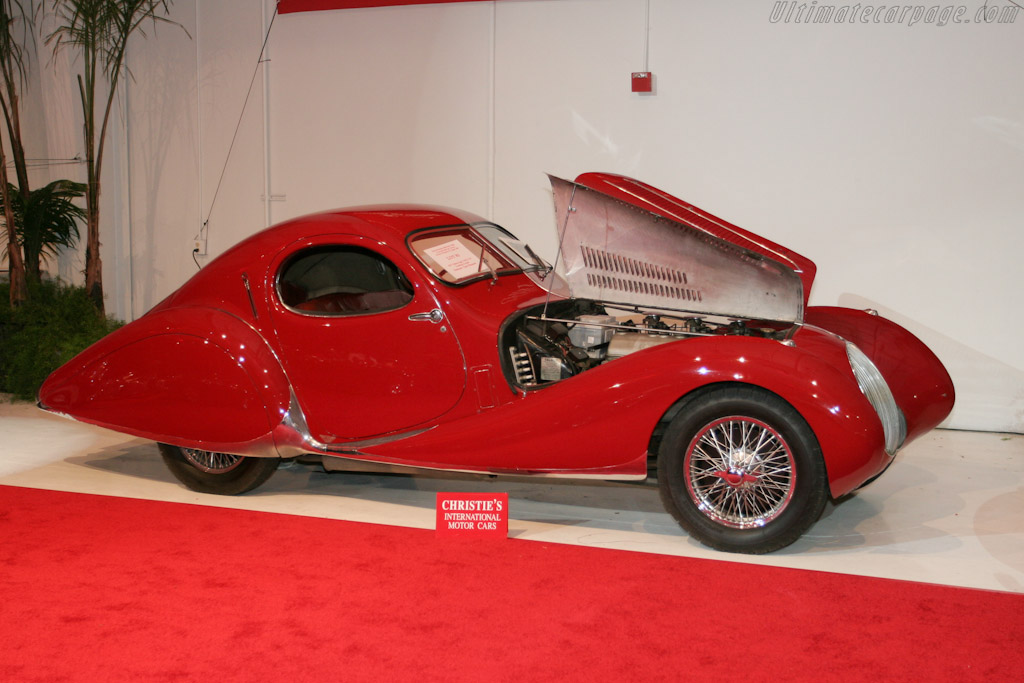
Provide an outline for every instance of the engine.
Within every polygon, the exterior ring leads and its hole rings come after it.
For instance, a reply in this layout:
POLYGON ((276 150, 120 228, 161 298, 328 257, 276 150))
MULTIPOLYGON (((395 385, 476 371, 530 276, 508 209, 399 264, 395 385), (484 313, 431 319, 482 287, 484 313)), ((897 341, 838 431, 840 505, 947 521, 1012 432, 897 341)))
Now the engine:
POLYGON ((535 387, 563 380, 597 366, 658 345, 701 336, 740 335, 783 339, 788 329, 759 321, 718 319, 669 315, 663 312, 625 311, 611 311, 598 303, 576 300, 552 305, 546 312, 542 309, 529 311, 506 328, 503 337, 514 383, 522 387, 535 387))

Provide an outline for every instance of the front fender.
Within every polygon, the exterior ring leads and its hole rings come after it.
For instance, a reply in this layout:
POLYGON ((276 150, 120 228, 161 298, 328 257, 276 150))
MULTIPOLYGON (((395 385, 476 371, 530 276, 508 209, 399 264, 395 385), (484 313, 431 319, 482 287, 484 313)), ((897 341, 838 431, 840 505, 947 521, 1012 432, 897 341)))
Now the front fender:
POLYGON ((956 400, 953 382, 943 364, 928 347, 909 331, 897 324, 876 314, 842 307, 812 307, 807 310, 805 321, 809 324, 823 328, 857 345, 875 364, 884 377, 907 422, 907 443, 936 426, 949 415, 956 400))
POLYGON ((791 345, 761 338, 729 337, 701 340, 706 349, 688 342, 664 346, 691 349, 680 361, 690 363, 683 373, 700 376, 701 384, 696 389, 715 384, 740 383, 760 387, 777 395, 793 406, 807 422, 818 441, 825 462, 831 493, 835 498, 848 493, 885 469, 891 460, 884 450, 884 432, 878 416, 856 383, 842 341, 832 335, 810 328, 803 328, 795 336, 791 345))
POLYGON ((270 433, 282 420, 289 406, 289 384, 277 359, 258 332, 242 320, 221 310, 187 307, 151 313, 105 337, 54 372, 40 388, 38 399, 41 408, 131 435, 187 447, 257 456, 278 456, 270 433))
POLYGON ((833 495, 842 495, 881 471, 887 463, 881 424, 853 378, 842 342, 833 336, 810 328, 799 333, 793 347, 767 339, 743 337, 692 338, 636 352, 481 413, 441 424, 419 435, 361 449, 356 457, 390 463, 477 471, 563 474, 601 474, 608 478, 643 477, 646 473, 645 453, 653 431, 673 406, 692 392, 713 384, 740 383, 763 387, 789 402, 807 421, 821 443, 833 495))

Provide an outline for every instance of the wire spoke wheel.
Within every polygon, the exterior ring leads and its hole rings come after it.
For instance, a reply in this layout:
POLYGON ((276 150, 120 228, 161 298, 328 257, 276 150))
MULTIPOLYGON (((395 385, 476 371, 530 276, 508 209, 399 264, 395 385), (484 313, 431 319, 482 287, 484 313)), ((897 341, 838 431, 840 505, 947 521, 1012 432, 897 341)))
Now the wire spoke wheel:
POLYGON ((829 495, 824 461, 816 437, 802 416, 778 395, 756 387, 732 384, 706 388, 683 400, 665 431, 658 452, 658 483, 664 506, 692 537, 703 544, 720 550, 757 554, 772 552, 793 543, 819 519, 829 495))
POLYGON ((240 465, 245 459, 241 456, 188 448, 181 448, 182 452, 186 460, 199 470, 209 473, 222 473, 231 471, 240 465))
POLYGON ((263 484, 276 471, 281 459, 274 457, 250 457, 163 444, 158 444, 164 462, 172 474, 189 489, 199 492, 226 495, 235 495, 247 492, 263 484))
POLYGON ((731 416, 713 421, 698 432, 689 446, 683 463, 687 487, 699 510, 711 519, 732 528, 743 529, 763 526, 780 515, 792 498, 795 482, 795 468, 792 454, 781 434, 763 422, 749 417, 731 416))

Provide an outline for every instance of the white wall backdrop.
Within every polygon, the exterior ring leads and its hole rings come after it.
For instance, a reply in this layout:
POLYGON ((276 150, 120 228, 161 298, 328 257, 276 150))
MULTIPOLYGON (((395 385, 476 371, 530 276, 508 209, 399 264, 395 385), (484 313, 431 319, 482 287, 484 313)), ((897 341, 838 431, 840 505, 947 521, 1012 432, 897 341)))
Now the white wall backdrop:
MULTIPOLYGON (((193 274, 192 241, 209 214, 209 258, 270 222, 325 208, 393 200, 455 205, 491 217, 554 258, 554 220, 545 172, 571 178, 584 171, 601 170, 635 176, 813 258, 820 268, 811 303, 876 308, 921 336, 947 363, 959 391, 952 427, 1024 432, 1024 323, 1017 298, 1024 282, 1018 262, 1024 246, 1024 92, 1019 73, 1024 42, 1024 9, 1009 23, 976 23, 981 0, 964 2, 960 22, 912 21, 915 5, 905 5, 904 21, 817 22, 772 21, 776 1, 620 0, 510 0, 291 14, 274 18, 265 63, 256 65, 273 0, 177 0, 173 16, 187 31, 164 25, 131 46, 130 63, 136 78, 122 91, 128 126, 111 132, 123 148, 109 159, 104 260, 111 311, 136 318, 193 274), (646 56, 657 85, 653 95, 631 94, 629 73, 643 69, 646 56), (216 187, 254 70, 257 76, 219 192, 216 187)), ((67 135, 52 129, 73 91, 56 77, 37 77, 44 138, 63 150, 67 135)), ((988 2, 1002 11, 1009 0, 988 2)))

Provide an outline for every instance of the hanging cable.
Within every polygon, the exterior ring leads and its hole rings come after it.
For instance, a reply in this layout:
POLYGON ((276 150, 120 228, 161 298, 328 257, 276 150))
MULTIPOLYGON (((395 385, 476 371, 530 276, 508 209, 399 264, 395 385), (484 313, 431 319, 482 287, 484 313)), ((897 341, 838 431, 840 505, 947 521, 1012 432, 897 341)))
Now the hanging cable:
MULTIPOLYGON (((267 29, 258 58, 242 107, 216 187, 206 217, 201 226, 200 232, 196 237, 197 241, 207 233, 208 227, 219 192, 225 176, 228 165, 241 125, 244 114, 252 92, 255 81, 261 66, 264 62, 264 56, 274 22, 278 13, 277 7, 275 3, 274 11, 267 29)), ((197 246, 192 252, 194 261, 199 265, 195 257, 199 250, 197 246)))
POLYGON ((644 72, 649 72, 649 50, 650 28, 650 0, 646 0, 645 21, 644 53, 644 72))
MULTIPOLYGON (((29 158, 25 160, 27 167, 33 168, 54 166, 63 165, 78 165, 86 163, 80 156, 68 159, 29 158)), ((14 168, 15 164, 13 160, 6 163, 8 168, 14 168)))

